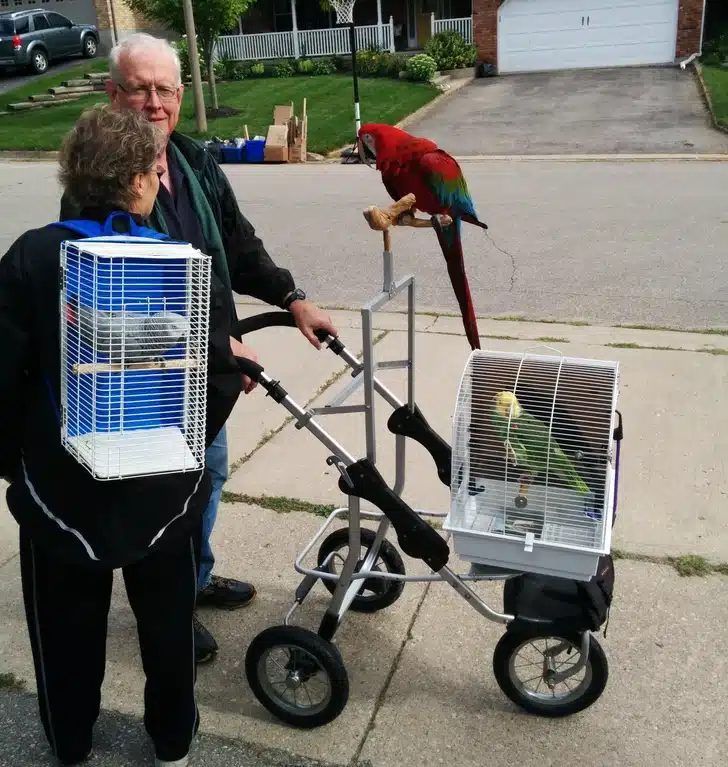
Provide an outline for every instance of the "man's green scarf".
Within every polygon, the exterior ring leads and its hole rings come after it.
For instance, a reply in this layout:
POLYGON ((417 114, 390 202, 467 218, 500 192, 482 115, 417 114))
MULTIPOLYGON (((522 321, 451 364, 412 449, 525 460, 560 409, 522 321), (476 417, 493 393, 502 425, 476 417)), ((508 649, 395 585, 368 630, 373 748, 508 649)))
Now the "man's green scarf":
MULTIPOLYGON (((193 169, 177 146, 171 140, 168 144, 168 151, 172 152, 185 178, 189 184, 193 207, 199 221, 206 244, 206 252, 211 258, 213 269, 229 290, 231 284, 226 254, 219 229, 212 210, 198 178, 193 169)), ((151 225, 159 231, 169 235, 159 201, 155 200, 154 208, 149 220, 151 225)))

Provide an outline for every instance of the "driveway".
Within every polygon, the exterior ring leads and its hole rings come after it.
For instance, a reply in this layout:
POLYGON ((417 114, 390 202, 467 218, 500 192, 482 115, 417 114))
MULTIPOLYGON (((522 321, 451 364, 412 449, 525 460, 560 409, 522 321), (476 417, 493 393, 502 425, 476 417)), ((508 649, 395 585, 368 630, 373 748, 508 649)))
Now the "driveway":
POLYGON ((42 75, 33 74, 26 69, 0 71, 0 95, 13 89, 21 87, 31 83, 36 80, 49 75, 60 74, 72 69, 85 60, 81 57, 75 57, 70 59, 51 63, 46 73, 42 75))
POLYGON ((728 151, 728 136, 712 128, 693 72, 670 67, 591 70, 504 76, 477 80, 462 89, 439 108, 407 128, 410 132, 430 138, 447 151, 459 155, 500 154, 663 153, 708 153, 728 151))

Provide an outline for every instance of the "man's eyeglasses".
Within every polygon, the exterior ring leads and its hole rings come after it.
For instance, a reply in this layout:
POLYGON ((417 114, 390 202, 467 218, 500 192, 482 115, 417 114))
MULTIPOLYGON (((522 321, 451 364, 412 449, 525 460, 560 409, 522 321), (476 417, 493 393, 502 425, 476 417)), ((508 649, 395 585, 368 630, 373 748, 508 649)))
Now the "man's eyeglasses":
POLYGON ((163 86, 123 86, 117 83, 117 87, 127 95, 131 101, 145 103, 151 96, 152 92, 156 92, 157 96, 161 102, 170 102, 175 100, 179 90, 179 86, 175 87, 163 86))

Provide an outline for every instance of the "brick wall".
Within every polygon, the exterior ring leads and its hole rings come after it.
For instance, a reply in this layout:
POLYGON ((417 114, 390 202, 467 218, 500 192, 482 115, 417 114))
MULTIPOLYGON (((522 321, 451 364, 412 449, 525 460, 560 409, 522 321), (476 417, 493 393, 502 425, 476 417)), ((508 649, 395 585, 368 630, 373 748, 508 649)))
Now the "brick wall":
POLYGON ((677 45, 677 58, 684 58, 700 50, 701 28, 703 17, 703 7, 705 0, 679 0, 679 7, 677 45))
POLYGON ((504 0, 472 0, 473 28, 473 39, 478 51, 479 59, 493 64, 493 66, 497 66, 497 31, 498 27, 497 16, 498 9, 504 0))
POLYGON ((123 0, 94 0, 97 16, 97 22, 100 32, 102 49, 106 52, 112 47, 112 22, 108 7, 112 5, 117 34, 120 40, 137 31, 142 31, 161 36, 167 36, 165 30, 154 22, 150 21, 140 14, 134 14, 123 0))
MULTIPOLYGON (((498 9, 505 0, 472 0, 473 14, 473 32, 474 42, 478 50, 479 59, 490 62, 497 67, 497 34, 498 24, 497 19, 498 9)), ((705 0, 676 0, 679 4, 677 43, 676 58, 684 58, 699 50, 701 37, 701 28, 703 16, 703 4, 705 0)))

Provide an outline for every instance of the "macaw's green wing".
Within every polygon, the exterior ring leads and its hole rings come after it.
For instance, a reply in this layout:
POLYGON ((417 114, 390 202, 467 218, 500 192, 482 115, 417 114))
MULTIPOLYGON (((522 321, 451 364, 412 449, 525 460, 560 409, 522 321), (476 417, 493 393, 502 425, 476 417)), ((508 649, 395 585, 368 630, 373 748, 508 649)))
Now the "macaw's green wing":
POLYGON ((423 180, 435 195, 442 205, 451 212, 452 216, 457 218, 468 217, 477 218, 472 199, 469 192, 465 178, 459 165, 455 159, 441 149, 423 155, 419 160, 423 180))

